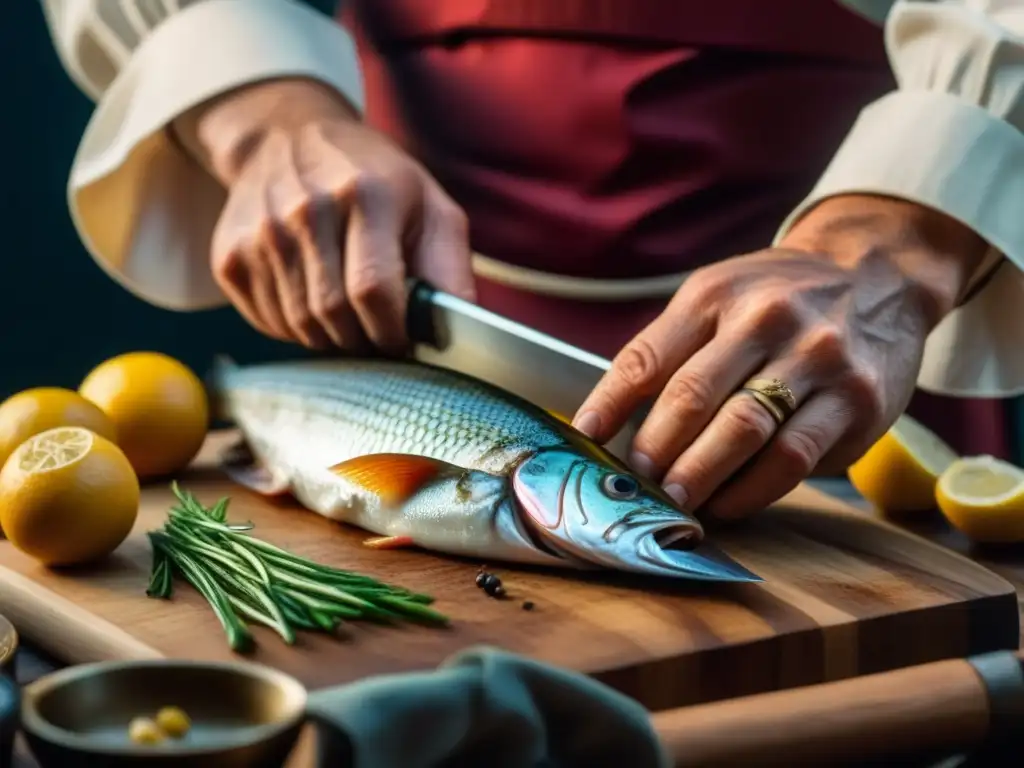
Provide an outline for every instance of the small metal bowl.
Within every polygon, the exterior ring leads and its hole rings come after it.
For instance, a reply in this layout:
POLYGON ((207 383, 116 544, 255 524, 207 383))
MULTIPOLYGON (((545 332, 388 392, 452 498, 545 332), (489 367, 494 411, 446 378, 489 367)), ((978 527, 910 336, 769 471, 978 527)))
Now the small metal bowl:
POLYGON ((256 664, 159 661, 107 662, 72 667, 48 675, 23 688, 21 713, 22 727, 32 752, 42 767, 83 768, 171 765, 186 768, 219 767, 278 768, 285 762, 297 739, 304 720, 307 695, 303 686, 290 676, 256 664), (134 744, 128 737, 129 723, 138 716, 152 717, 164 706, 181 707, 193 722, 190 730, 182 739, 168 739, 153 745, 134 744))

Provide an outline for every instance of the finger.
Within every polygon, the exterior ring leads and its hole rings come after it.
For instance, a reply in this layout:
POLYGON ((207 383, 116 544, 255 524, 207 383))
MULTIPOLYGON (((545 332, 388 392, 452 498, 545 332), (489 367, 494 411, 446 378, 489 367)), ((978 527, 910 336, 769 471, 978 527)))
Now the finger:
POLYGON ((816 395, 809 399, 778 432, 762 453, 743 469, 709 500, 706 509, 710 514, 723 519, 737 518, 757 512, 773 503, 792 490, 812 473, 824 456, 846 436, 855 423, 855 413, 848 400, 838 393, 829 392, 816 395))
POLYGON ((424 205, 421 231, 412 261, 412 272, 436 288, 469 301, 476 301, 476 289, 470 250, 468 221, 463 211, 441 191, 437 189, 428 193, 424 205))
POLYGON ((346 290, 356 314, 367 336, 373 344, 383 351, 396 352, 403 350, 407 342, 405 330, 406 294, 400 211, 391 203, 381 197, 376 200, 369 198, 351 210, 346 242, 344 265, 346 290))
MULTIPOLYGON (((768 443, 779 427, 771 412, 749 393, 740 391, 728 399, 708 425, 667 471, 662 483, 665 490, 680 506, 690 510, 698 509, 715 491, 768 443)), ((811 377, 801 376, 789 366, 771 366, 756 376, 760 378, 779 378, 791 388, 798 407, 810 393, 811 377)))
POLYGON ((236 249, 229 252, 222 257, 218 254, 211 258, 215 280, 225 296, 247 323, 257 330, 270 336, 272 332, 261 319, 253 301, 250 276, 243 251, 236 249))
POLYGON ((293 339, 281 309, 273 272, 262 250, 252 250, 248 257, 249 293, 254 312, 271 337, 284 341, 293 339))
POLYGON ((666 312, 659 316, 627 344, 614 358, 611 366, 578 410, 573 421, 574 426, 595 440, 602 443, 612 438, 622 427, 635 410, 647 399, 660 392, 674 372, 713 336, 714 324, 709 315, 666 312))
MULTIPOLYGON (((287 338, 283 324, 278 321, 278 315, 261 307, 260 295, 263 267, 258 250, 254 247, 245 247, 229 244, 242 242, 238 233, 224 232, 223 215, 212 238, 210 263, 215 280, 225 296, 248 324, 264 335, 282 340, 287 338)), ((276 295, 272 304, 276 305, 276 295)))
POLYGON ((310 310, 324 332, 334 345, 352 351, 364 349, 367 340, 347 295, 344 279, 344 260, 341 248, 343 234, 346 230, 348 218, 346 213, 339 209, 337 201, 329 200, 311 207, 308 216, 309 223, 302 240, 302 251, 308 301, 310 310))
POLYGON ((276 148, 276 161, 268 172, 269 177, 264 189, 264 196, 270 216, 263 233, 263 240, 272 270, 282 313, 294 339, 308 348, 325 348, 331 340, 312 313, 307 285, 306 267, 309 260, 317 255, 306 253, 310 248, 318 203, 315 189, 306 184, 294 142, 281 141, 276 148))
POLYGON ((720 333, 700 349, 671 376, 634 438, 630 462, 634 469, 654 479, 660 478, 672 463, 696 438, 709 423, 721 406, 765 361, 764 346, 744 334, 720 333))
POLYGON ((280 308, 292 338, 307 347, 317 349, 329 346, 329 338, 314 317, 309 304, 305 266, 306 261, 302 252, 302 246, 292 231, 273 225, 267 239, 268 243, 268 259, 273 275, 280 308))

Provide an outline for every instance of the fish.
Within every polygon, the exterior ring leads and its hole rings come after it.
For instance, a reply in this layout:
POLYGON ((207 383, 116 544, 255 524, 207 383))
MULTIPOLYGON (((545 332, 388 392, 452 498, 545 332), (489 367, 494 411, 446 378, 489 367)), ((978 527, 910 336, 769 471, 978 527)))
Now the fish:
POLYGON ((334 521, 354 526, 376 535, 364 543, 378 548, 415 547, 461 557, 563 568, 613 570, 702 581, 755 582, 761 578, 704 541, 704 530, 697 518, 679 509, 657 484, 631 470, 606 449, 554 415, 500 388, 453 370, 401 359, 319 359, 242 366, 220 357, 208 382, 215 414, 237 426, 243 440, 224 457, 223 466, 233 480, 264 495, 291 495, 304 507, 334 521))

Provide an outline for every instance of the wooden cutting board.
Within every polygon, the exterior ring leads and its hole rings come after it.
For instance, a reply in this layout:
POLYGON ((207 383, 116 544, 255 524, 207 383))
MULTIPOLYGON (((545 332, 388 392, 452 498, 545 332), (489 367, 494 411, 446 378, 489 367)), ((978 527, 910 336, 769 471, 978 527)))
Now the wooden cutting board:
MULTIPOLYGON (((716 544, 767 580, 765 584, 697 585, 610 575, 590 576, 491 566, 502 575, 512 600, 489 600, 473 583, 478 563, 413 551, 372 551, 360 546, 365 533, 334 524, 289 502, 272 502, 234 486, 203 457, 180 481, 207 503, 231 495, 230 519, 254 521, 258 536, 301 554, 435 595, 438 608, 454 618, 452 629, 352 625, 345 640, 307 634, 291 649, 268 631, 255 628, 259 647, 253 658, 293 674, 314 689, 374 674, 434 667, 447 656, 474 643, 492 644, 590 674, 635 698, 653 710, 829 680, 993 649, 1018 647, 1018 615, 1015 591, 1007 581, 965 558, 856 511, 823 494, 804 487, 750 523, 715 535, 716 544), (523 611, 523 600, 533 601, 536 609, 523 611)), ((160 526, 173 497, 166 485, 145 489, 138 524, 130 537, 104 566, 72 573, 50 572, 19 553, 7 541, 0 542, 0 611, 13 621, 23 636, 65 662, 161 657, 215 660, 232 658, 214 614, 188 585, 180 585, 171 603, 145 597, 151 558, 144 533, 160 526)), ((213 437, 204 456, 211 457, 222 435, 213 437)))

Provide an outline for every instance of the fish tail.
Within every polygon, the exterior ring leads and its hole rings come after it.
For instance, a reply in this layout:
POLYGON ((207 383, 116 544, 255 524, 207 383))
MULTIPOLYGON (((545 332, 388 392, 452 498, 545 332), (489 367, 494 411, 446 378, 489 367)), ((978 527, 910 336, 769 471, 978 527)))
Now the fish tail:
POLYGON ((230 356, 221 354, 214 357, 211 369, 205 378, 205 385, 208 397, 212 417, 219 421, 230 421, 230 415, 227 411, 226 401, 223 395, 226 388, 227 377, 240 367, 230 356))

